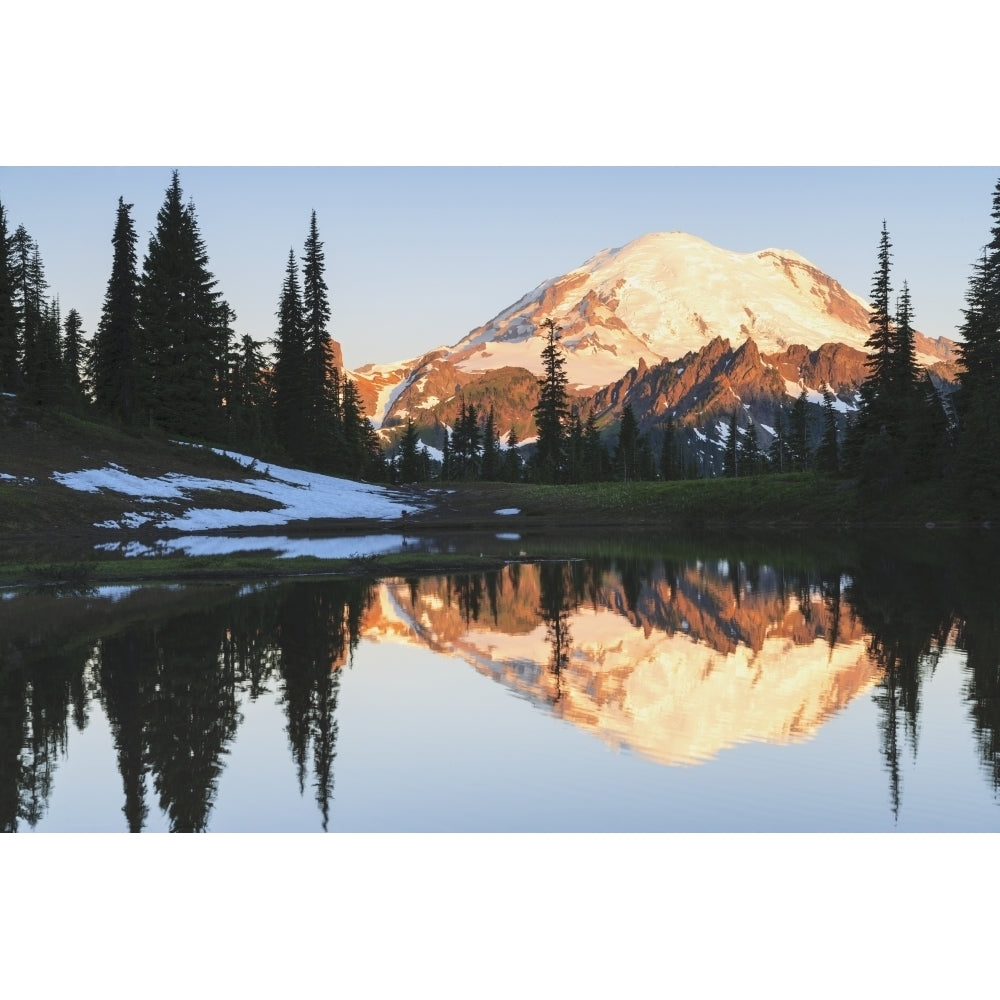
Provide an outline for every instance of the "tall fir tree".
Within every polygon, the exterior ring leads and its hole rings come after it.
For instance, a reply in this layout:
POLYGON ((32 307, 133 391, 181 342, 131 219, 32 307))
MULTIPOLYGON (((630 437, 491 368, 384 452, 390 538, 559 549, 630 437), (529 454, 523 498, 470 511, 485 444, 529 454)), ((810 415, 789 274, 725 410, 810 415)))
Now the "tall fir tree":
POLYGON ((617 475, 625 482, 641 478, 639 466, 640 436, 637 422, 631 405, 627 402, 622 409, 617 446, 615 450, 615 466, 617 475))
POLYGON ((71 308, 63 324, 62 357, 67 396, 67 400, 74 408, 80 408, 86 403, 86 397, 83 377, 86 350, 82 318, 76 308, 71 308))
MULTIPOLYGON (((58 299, 42 300, 40 320, 36 336, 33 370, 26 372, 29 380, 29 396, 36 405, 47 407, 57 405, 65 400, 66 388, 60 342, 61 326, 61 313, 58 299)), ((36 249, 36 265, 41 273, 41 261, 36 249)))
POLYGON ((521 481, 522 463, 518 438, 514 426, 512 425, 506 438, 502 466, 502 476, 505 481, 514 482, 521 481))
POLYGON ((23 391, 31 394, 38 363, 37 349, 42 318, 44 295, 47 286, 38 248, 23 225, 19 225, 11 238, 11 258, 13 266, 15 309, 18 320, 18 382, 23 391))
POLYGON ((234 352, 232 382, 233 414, 231 420, 231 439, 234 444, 257 453, 271 448, 275 445, 268 364, 264 356, 262 346, 249 335, 245 335, 240 340, 239 349, 234 352))
POLYGON ((306 430, 308 437, 306 448, 310 463, 318 467, 330 464, 332 448, 342 445, 339 433, 339 407, 334 405, 335 395, 329 388, 337 376, 332 364, 332 342, 328 327, 332 315, 325 276, 325 257, 319 237, 316 214, 313 210, 302 259, 303 338, 305 351, 305 361, 307 421, 306 430))
POLYGON ((869 353, 866 363, 869 374, 862 389, 865 406, 876 416, 884 419, 887 415, 885 409, 893 382, 894 370, 894 343, 890 310, 890 294, 891 244, 884 219, 879 245, 876 270, 873 276, 870 298, 869 335, 866 345, 869 353))
POLYGON ((792 467, 792 463, 785 425, 784 409, 780 404, 775 410, 775 435, 769 450, 769 466, 772 472, 783 473, 790 471, 792 467))
POLYGON ((105 294, 101 317, 94 337, 88 362, 88 376, 95 405, 99 412, 114 416, 127 425, 136 417, 140 397, 138 308, 137 237, 131 215, 132 206, 119 197, 115 225, 111 241, 113 249, 112 269, 105 294))
POLYGON ((805 389, 802 389, 792 408, 790 419, 790 427, 787 440, 792 470, 797 471, 803 471, 810 467, 812 458, 810 440, 808 405, 805 389))
POLYGON ((682 474, 680 459, 678 435, 677 429, 673 414, 669 414, 664 429, 659 461, 659 474, 664 481, 680 478, 682 474))
POLYGON ((420 477, 420 461, 418 451, 419 439, 415 423, 408 415, 403 437, 400 442, 399 481, 406 483, 418 481, 420 477))
POLYGON ((740 476, 755 476, 763 472, 764 455, 761 450, 756 426, 751 419, 739 443, 739 452, 737 460, 740 476))
POLYGON ((501 464, 499 440, 496 428, 495 407, 491 404, 484 423, 481 468, 480 474, 482 479, 488 481, 494 481, 500 478, 500 468, 501 464))
POLYGON ((605 467, 607 463, 605 450, 600 435, 595 414, 591 411, 584 426, 583 450, 585 471, 584 476, 585 481, 603 481, 605 474, 605 467))
POLYGON ((12 236, 9 231, 5 207, 0 202, 0 392, 15 392, 20 386, 19 357, 20 353, 19 322, 16 289, 16 274, 13 252, 12 236))
POLYGON ((913 313, 908 283, 904 280, 897 306, 891 358, 891 389, 895 400, 910 399, 918 392, 922 382, 922 372, 916 358, 915 333, 912 325, 913 313))
POLYGON ((229 353, 231 310, 217 289, 217 282, 209 269, 208 255, 200 232, 193 203, 184 204, 178 173, 175 169, 157 218, 157 226, 151 237, 139 284, 139 323, 143 334, 149 420, 169 432, 199 438, 211 437, 221 426, 218 377, 223 358, 229 353))
POLYGON ((541 482, 554 483, 561 479, 564 468, 565 425, 569 414, 567 399, 568 378, 565 371, 566 363, 559 339, 559 329, 550 317, 541 324, 545 334, 545 345, 542 351, 543 376, 539 381, 539 399, 533 411, 538 433, 534 458, 534 478, 541 482))
POLYGON ((956 473, 964 488, 969 511, 975 516, 995 517, 1000 511, 1000 179, 993 192, 991 215, 993 222, 988 242, 970 280, 963 324, 960 330, 963 338, 959 351, 962 366, 956 403, 959 421, 959 441, 956 459, 956 473))
POLYGON ((728 477, 737 477, 740 473, 740 438, 738 424, 738 411, 733 411, 728 427, 728 432, 724 445, 723 476, 728 477))
POLYGON ((816 456, 816 463, 818 471, 833 475, 838 475, 840 467, 840 461, 837 425, 834 406, 835 398, 831 389, 828 385, 824 390, 824 432, 816 456))
POLYGON ((277 311, 278 325, 273 341, 275 358, 273 381, 274 403, 274 423, 279 443, 295 461, 305 458, 305 444, 309 398, 306 392, 307 366, 303 310, 295 253, 290 249, 277 311))

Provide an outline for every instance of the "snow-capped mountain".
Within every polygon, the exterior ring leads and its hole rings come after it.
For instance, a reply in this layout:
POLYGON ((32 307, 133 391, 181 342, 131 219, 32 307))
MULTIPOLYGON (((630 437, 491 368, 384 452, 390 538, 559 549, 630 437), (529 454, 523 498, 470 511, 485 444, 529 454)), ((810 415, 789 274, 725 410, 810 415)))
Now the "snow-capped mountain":
MULTIPOLYGON (((643 370, 701 352, 721 338, 737 348, 751 339, 762 356, 781 355, 794 345, 813 353, 826 344, 838 344, 862 353, 870 332, 867 302, 793 251, 770 249, 749 253, 728 252, 687 233, 649 233, 621 248, 604 250, 568 274, 548 280, 451 347, 437 348, 413 360, 387 365, 366 365, 353 372, 374 423, 389 428, 412 416, 420 426, 451 422, 449 403, 480 386, 480 399, 503 402, 515 372, 532 377, 541 374, 542 323, 550 317, 558 324, 571 389, 577 396, 590 396, 624 378, 631 369, 643 370)), ((928 365, 947 359, 953 344, 920 336, 918 341, 919 361, 928 365)))

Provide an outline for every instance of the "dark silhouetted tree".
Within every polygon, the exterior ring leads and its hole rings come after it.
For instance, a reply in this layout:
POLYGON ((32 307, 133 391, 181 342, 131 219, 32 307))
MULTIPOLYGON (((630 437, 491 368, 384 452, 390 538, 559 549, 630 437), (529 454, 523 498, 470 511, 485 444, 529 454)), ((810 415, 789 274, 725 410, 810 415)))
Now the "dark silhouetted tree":
POLYGON ((818 471, 833 475, 838 475, 840 467, 838 431, 834 406, 835 397, 828 386, 824 391, 824 432, 816 456, 816 463, 818 471))
POLYGON ((1000 179, 993 192, 991 237, 970 280, 963 324, 960 330, 963 339, 958 348, 962 365, 956 402, 959 421, 959 440, 956 458, 956 473, 963 488, 969 509, 975 516, 992 516, 1000 509, 1000 179))
POLYGON ((142 333, 150 421, 169 432, 202 439, 215 435, 221 426, 219 371, 224 368, 230 349, 232 311, 216 289, 217 283, 208 266, 208 255, 199 229, 193 203, 183 204, 178 171, 174 171, 144 260, 139 285, 138 319, 142 333))
POLYGON ((543 376, 539 381, 539 399, 533 411, 538 434, 533 464, 534 477, 538 482, 553 483, 561 480, 565 463, 565 426, 569 413, 567 398, 568 378, 565 371, 566 362, 559 339, 559 329, 550 317, 543 322, 542 327, 545 332, 545 345, 542 351, 543 376))
POLYGON ((101 317, 94 337, 88 362, 88 375, 97 411, 114 416, 127 425, 136 417, 140 393, 140 367, 148 376, 148 368, 140 362, 140 336, 138 326, 138 281, 136 248, 137 238, 130 213, 133 206, 119 197, 112 243, 113 251, 112 268, 105 294, 101 317))
POLYGON ((86 398, 83 377, 86 349, 83 333, 82 318, 74 307, 69 312, 63 325, 63 336, 61 352, 67 401, 76 408, 82 408, 86 402, 86 398))
POLYGON ((273 341, 275 359, 273 381, 274 422, 278 441, 294 460, 305 458, 304 443, 307 425, 308 396, 305 389, 307 382, 307 360, 304 332, 303 312, 297 265, 294 252, 290 249, 277 312, 278 325, 273 341))
POLYGON ((20 370, 19 366, 20 348, 19 328, 20 324, 17 305, 16 274, 12 238, 9 232, 5 207, 0 202, 0 392, 13 392, 20 388, 20 370))

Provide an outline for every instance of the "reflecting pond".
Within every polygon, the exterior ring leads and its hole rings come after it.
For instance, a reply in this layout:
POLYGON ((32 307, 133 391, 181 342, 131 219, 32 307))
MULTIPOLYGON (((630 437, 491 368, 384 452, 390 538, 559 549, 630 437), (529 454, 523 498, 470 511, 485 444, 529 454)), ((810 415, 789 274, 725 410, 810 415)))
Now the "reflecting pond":
POLYGON ((304 578, 271 583, 104 587, 77 592, 11 589, 0 600, 0 829, 11 831, 990 831, 1000 829, 1000 584, 998 546, 989 533, 949 536, 941 531, 899 537, 604 539, 557 543, 507 534, 493 543, 522 558, 488 571, 374 581, 304 578))

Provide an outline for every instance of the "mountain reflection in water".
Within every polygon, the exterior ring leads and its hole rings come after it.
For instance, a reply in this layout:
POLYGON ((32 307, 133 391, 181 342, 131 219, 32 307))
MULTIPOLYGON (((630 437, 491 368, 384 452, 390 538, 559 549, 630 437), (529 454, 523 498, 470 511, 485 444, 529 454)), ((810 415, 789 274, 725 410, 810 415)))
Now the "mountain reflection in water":
POLYGON ((86 592, 74 595, 10 592, 0 604, 0 829, 36 829, 47 813, 73 726, 82 733, 96 710, 106 717, 120 776, 125 829, 147 829, 153 800, 171 831, 209 830, 218 790, 250 705, 267 696, 277 699, 300 796, 311 796, 323 829, 333 821, 343 670, 363 650, 395 642, 462 659, 503 688, 575 728, 659 765, 688 765, 715 759, 727 748, 747 743, 790 744, 808 740, 851 702, 865 695, 877 708, 877 735, 894 818, 903 799, 903 752, 918 753, 923 689, 948 647, 964 652, 963 694, 976 752, 994 793, 1000 788, 1000 586, 993 577, 996 544, 976 538, 916 554, 904 544, 858 547, 836 559, 750 552, 717 544, 711 556, 669 553, 657 558, 607 556, 511 565, 489 572, 371 582, 356 580, 296 581, 255 588, 223 585, 86 592))
POLYGON ((626 747, 662 764, 684 764, 712 758, 723 748, 749 740, 783 743, 808 737, 833 713, 878 682, 882 669, 870 654, 860 621, 842 621, 840 590, 800 583, 786 594, 789 582, 768 569, 748 577, 744 567, 654 564, 635 577, 601 563, 580 561, 509 567, 492 574, 383 583, 376 595, 377 610, 367 618, 365 636, 389 632, 463 659, 512 690, 617 747, 626 747))

